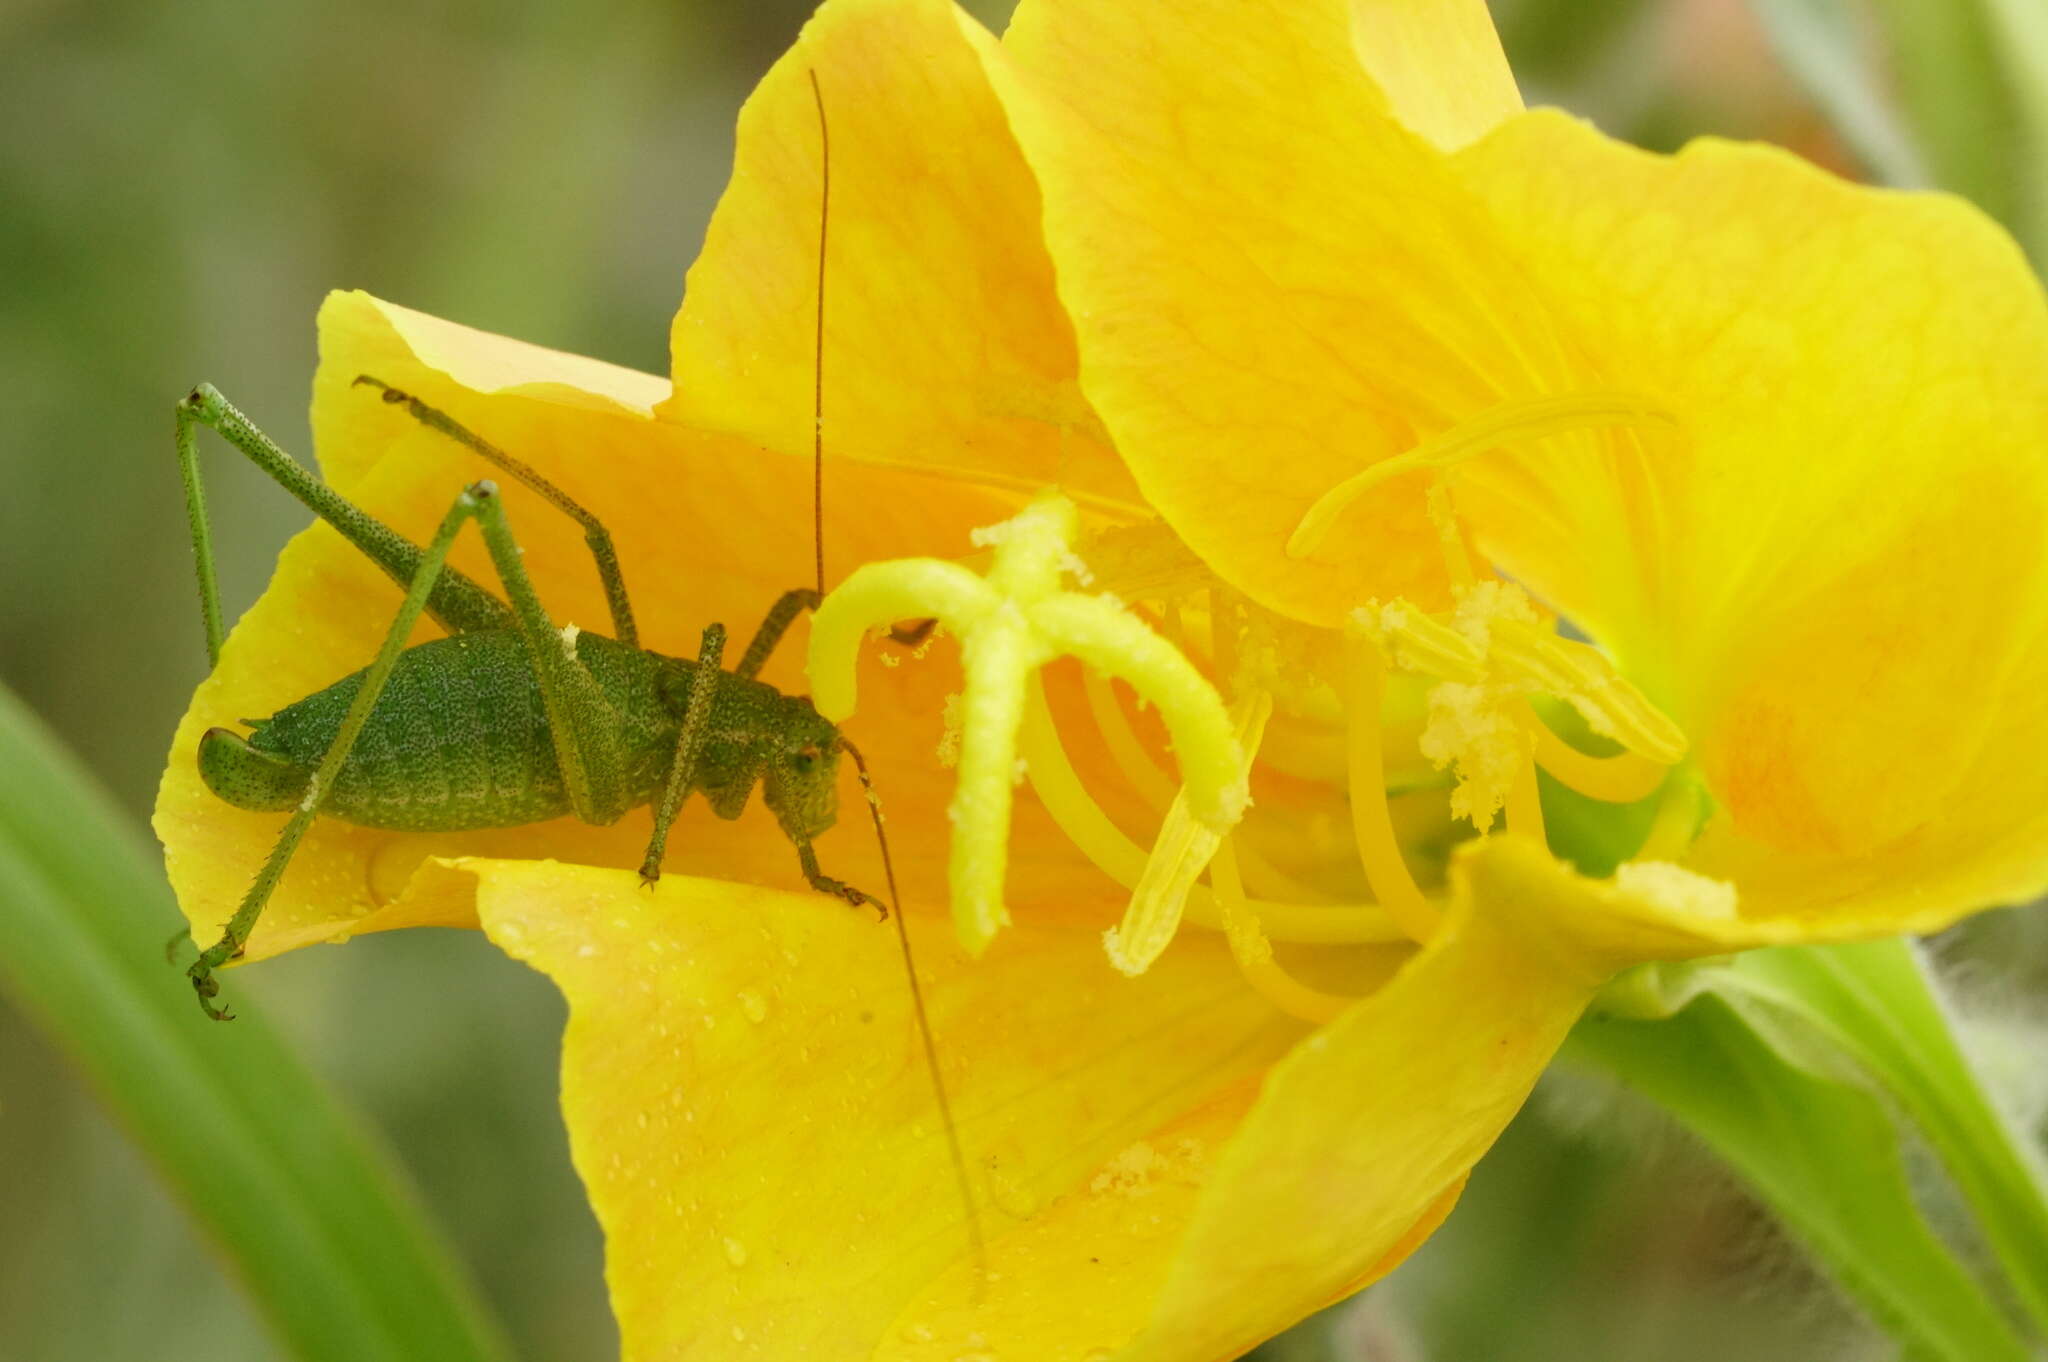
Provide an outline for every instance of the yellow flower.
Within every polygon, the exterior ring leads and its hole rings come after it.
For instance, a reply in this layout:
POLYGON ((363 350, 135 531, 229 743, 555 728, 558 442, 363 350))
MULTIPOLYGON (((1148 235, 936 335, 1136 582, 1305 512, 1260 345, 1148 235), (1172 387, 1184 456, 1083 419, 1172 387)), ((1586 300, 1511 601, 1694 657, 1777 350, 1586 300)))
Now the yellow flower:
MULTIPOLYGON (((250 957, 391 926, 475 923, 547 972, 572 1009, 563 1065, 571 1147, 608 1238, 609 1278, 629 1357, 1204 1359, 1227 1357, 1397 1264, 1440 1220, 1581 1010, 1616 971, 1640 961, 1933 927, 2048 884, 2043 548, 2048 312, 2016 249, 1963 204, 1845 186, 1775 151, 1710 143, 1649 157, 1555 114, 1524 113, 1479 0, 1028 0, 1000 45, 940 0, 833 0, 749 101, 732 182, 672 333, 674 386, 339 295, 323 312, 315 442, 327 477, 370 510, 423 536, 474 470, 460 451, 349 385, 367 372, 440 406, 540 467, 612 528, 650 647, 687 655, 710 619, 744 626, 807 574, 818 133, 810 73, 831 116, 833 205, 824 377, 828 565, 959 559, 932 614, 1013 612, 1001 705, 940 646, 926 659, 882 643, 860 662, 859 715, 847 721, 878 774, 987 1248, 986 1273, 968 1253, 891 936, 801 885, 774 821, 684 818, 670 875, 642 894, 641 817, 445 836, 316 825, 252 941, 250 957), (1565 869, 1545 846, 1538 766, 1647 830, 1609 880, 1565 869), (1038 798, 967 818, 952 885, 978 959, 934 929, 948 893, 953 740, 981 789, 1019 752, 1038 798), (1099 666, 1144 654, 1162 670, 1186 797, 1156 718, 1054 656, 1112 634, 1099 666), (1078 510, 1043 502, 1010 569, 970 533, 1057 485, 1078 510), (1131 631, 1150 610, 1215 694, 1131 631), (1102 629, 1049 625, 1038 602, 1072 596, 1102 629), (1507 828, 1452 856, 1448 813, 1507 828)), ((194 748, 207 726, 265 713, 363 665, 396 593, 336 536, 316 528, 289 548, 181 727, 157 812, 171 871, 197 934, 213 932, 269 846, 276 819, 224 808, 199 783, 194 748)), ((506 494, 528 563, 558 623, 605 616, 579 533, 530 499, 506 494)), ((875 852, 849 827, 819 850, 834 873, 879 883, 875 852)), ((822 699, 861 625, 815 641, 822 699)))

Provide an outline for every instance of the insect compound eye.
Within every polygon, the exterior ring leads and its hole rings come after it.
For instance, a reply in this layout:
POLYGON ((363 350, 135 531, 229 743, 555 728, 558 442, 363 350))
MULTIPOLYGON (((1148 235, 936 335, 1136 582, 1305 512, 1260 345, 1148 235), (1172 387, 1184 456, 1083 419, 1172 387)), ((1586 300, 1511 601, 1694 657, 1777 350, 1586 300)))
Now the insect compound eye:
POLYGON ((801 749, 794 755, 794 763, 798 771, 807 773, 815 767, 822 754, 818 746, 812 745, 801 749))

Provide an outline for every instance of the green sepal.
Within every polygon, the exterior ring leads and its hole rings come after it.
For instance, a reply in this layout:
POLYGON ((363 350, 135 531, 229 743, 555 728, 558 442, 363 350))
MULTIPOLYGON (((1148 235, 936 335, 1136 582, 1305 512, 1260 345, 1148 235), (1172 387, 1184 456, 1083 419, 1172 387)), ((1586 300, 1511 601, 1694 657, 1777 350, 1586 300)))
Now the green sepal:
POLYGON ((1914 1358, 1949 1362, 2022 1362, 2033 1355, 1990 1297, 1922 1218, 1908 1181, 1896 1129, 1883 1104, 1864 1087, 1821 1076, 1784 1054, 1776 1041, 1722 996, 1710 991, 1660 1022, 1595 1015, 1578 1026, 1564 1052, 1565 1061, 1601 1068, 1672 1114, 1720 1155, 1744 1178, 1848 1294, 1914 1358))

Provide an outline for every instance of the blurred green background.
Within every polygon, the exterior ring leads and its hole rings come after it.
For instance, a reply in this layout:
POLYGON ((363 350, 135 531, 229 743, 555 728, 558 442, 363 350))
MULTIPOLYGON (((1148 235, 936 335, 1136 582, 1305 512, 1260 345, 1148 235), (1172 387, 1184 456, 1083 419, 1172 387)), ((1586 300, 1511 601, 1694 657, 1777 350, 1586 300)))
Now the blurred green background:
MULTIPOLYGON (((269 431, 304 452, 315 311, 326 290, 353 286, 466 324, 664 372, 667 325, 727 168, 737 104, 802 23, 805 0, 593 0, 577 7, 461 0, 321 6, 14 0, 0 8, 0 353, 10 392, 0 446, 0 677, 51 722, 139 819, 146 817, 172 727, 206 666, 171 443, 171 402, 209 378, 269 431)), ((1385 1286, 1259 1351, 1267 1359, 1845 1359, 1888 1355, 1730 1178, 1659 1121, 1568 1075, 1557 1077, 1483 1166, 1449 1227, 1385 1286)), ((562 1005, 551 986, 467 933, 405 933, 290 957, 234 979, 393 1144, 529 1360, 615 1357, 595 1228, 569 1168, 553 1092, 562 1005)), ((1997 100, 1952 107, 1918 62, 1883 63, 1903 31, 1962 82, 1986 60, 1985 30, 1962 31, 1909 2, 1500 0, 1495 7, 1527 96, 1590 114, 1611 132, 1660 148, 1702 131, 1771 139, 1850 172, 1954 185, 2025 230, 2038 205, 2019 173, 2037 149, 1997 100)), ((0 1236, 0 1359, 258 1359, 278 1355, 262 1323, 136 1152, 45 1042, 0 1002, 0 1152, 8 1233, 0 1236)), ((304 511, 215 447, 207 467, 229 614, 252 601, 304 511)), ((1993 919, 1950 953, 2006 959, 2002 988, 2023 996, 2044 953, 2022 925, 1993 919)), ((989 0, 968 7, 998 26, 1010 5, 989 0)))

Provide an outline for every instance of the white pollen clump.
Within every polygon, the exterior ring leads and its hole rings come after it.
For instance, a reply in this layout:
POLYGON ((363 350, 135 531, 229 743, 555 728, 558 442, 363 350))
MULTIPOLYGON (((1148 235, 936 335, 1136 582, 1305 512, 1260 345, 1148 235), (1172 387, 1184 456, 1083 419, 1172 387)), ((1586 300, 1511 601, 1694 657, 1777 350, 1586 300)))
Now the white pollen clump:
POLYGON ((1085 561, 1070 549, 1063 549, 1060 556, 1061 568, 1073 577, 1079 586, 1085 588, 1093 584, 1094 574, 1085 561))
POLYGON ((1419 740, 1419 751, 1438 768, 1454 767, 1457 781, 1450 800, 1452 817, 1463 817, 1483 833, 1506 802, 1506 798, 1528 754, 1528 736, 1511 717, 1509 706, 1518 694, 1514 688, 1493 683, 1471 684, 1443 682, 1432 688, 1428 696, 1428 720, 1419 740))
POLYGON ((1112 1158, 1090 1182, 1090 1191, 1098 1196, 1113 1193, 1125 1196, 1138 1196, 1149 1192, 1165 1161, 1150 1144, 1141 1141, 1128 1147, 1112 1158))
POLYGON ((1514 583, 1490 579, 1458 590, 1452 626, 1484 654, 1490 643, 1490 624, 1496 620, 1509 620, 1537 626, 1541 621, 1526 592, 1514 583))
POLYGON ((581 631, 579 627, 572 623, 566 623, 559 632, 567 658, 572 661, 577 660, 577 642, 581 631))
POLYGON ((1617 868, 1614 878, 1615 887, 1625 894, 1644 899, 1674 914, 1716 921, 1732 921, 1738 914, 1738 895, 1734 884, 1701 875, 1669 862, 1659 861, 1626 862, 1617 868))
POLYGON ((956 768, 959 759, 964 719, 964 697, 957 692, 945 696, 942 709, 942 732, 937 748, 937 759, 944 768, 956 768))
POLYGON ((992 548, 1006 542, 1014 529, 1014 521, 1006 521, 991 525, 972 529, 969 534, 970 542, 977 547, 985 547, 992 548))
POLYGON ((897 655, 886 652, 876 654, 882 666, 893 668, 900 666, 902 660, 897 655))
POLYGON ((1013 762, 1012 777, 1012 786, 1021 786, 1028 775, 1028 763, 1026 759, 1020 756, 1013 762))

